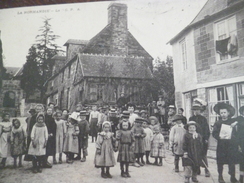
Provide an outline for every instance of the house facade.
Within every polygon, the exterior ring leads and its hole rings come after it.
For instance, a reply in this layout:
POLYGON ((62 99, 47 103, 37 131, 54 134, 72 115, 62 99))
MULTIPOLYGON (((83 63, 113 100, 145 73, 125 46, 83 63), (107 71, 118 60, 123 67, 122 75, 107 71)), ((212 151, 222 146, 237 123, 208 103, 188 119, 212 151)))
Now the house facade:
MULTIPOLYGON (((198 97, 208 102, 207 110, 205 114, 208 118, 210 126, 214 123, 218 117, 216 113, 213 110, 214 105, 218 102, 225 102, 231 104, 237 109, 244 104, 244 0, 208 0, 196 17, 189 25, 173 38, 169 41, 173 48, 174 66, 174 79, 175 85, 176 107, 184 107, 188 119, 191 114, 191 108, 194 98, 198 97)), ((238 110, 236 110, 236 115, 238 115, 238 110)))
POLYGON ((23 105, 23 101, 22 100, 24 95, 24 91, 20 88, 20 81, 19 79, 15 77, 18 72, 20 69, 21 68, 11 67, 6 67, 6 72, 8 76, 7 78, 3 79, 2 84, 2 89, 0 95, 0 115, 5 112, 6 112, 10 113, 11 117, 21 116, 21 106, 23 105))
POLYGON ((114 105, 123 92, 128 101, 137 103, 138 104, 145 104, 151 100, 150 94, 146 96, 147 84, 152 78, 152 61, 153 59, 143 47, 139 43, 129 31, 127 27, 127 7, 125 4, 117 3, 111 3, 108 8, 108 24, 96 35, 90 40, 77 40, 69 39, 64 45, 66 48, 66 56, 56 56, 53 58, 54 62, 53 74, 46 83, 47 89, 46 95, 47 103, 52 102, 56 104, 62 109, 66 108, 72 111, 77 103, 90 104, 109 104, 114 105))

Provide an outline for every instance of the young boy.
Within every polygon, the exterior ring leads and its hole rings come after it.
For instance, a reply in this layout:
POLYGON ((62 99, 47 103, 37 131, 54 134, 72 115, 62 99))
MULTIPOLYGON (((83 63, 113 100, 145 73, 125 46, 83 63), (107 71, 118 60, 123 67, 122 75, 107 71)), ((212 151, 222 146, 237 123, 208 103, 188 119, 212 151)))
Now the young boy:
POLYGON ((80 114, 78 122, 79 129, 79 133, 78 137, 79 141, 79 152, 77 158, 78 159, 81 159, 81 163, 86 161, 86 157, 88 154, 87 150, 88 146, 88 140, 89 128, 89 124, 87 120, 86 119, 86 111, 80 111, 80 114), (81 148, 82 150, 83 156, 82 160, 81 158, 81 148))
POLYGON ((192 178, 192 182, 198 182, 197 177, 197 172, 199 168, 202 164, 203 157, 202 153, 203 147, 201 134, 197 133, 197 126, 196 122, 192 121, 190 121, 186 126, 187 131, 183 139, 183 149, 184 153, 183 158, 183 164, 185 171, 185 183, 189 183, 189 180, 191 176, 192 178))
POLYGON ((175 157, 174 163, 175 165, 175 172, 179 172, 179 161, 180 157, 182 157, 184 152, 183 149, 183 139, 186 132, 186 130, 184 128, 183 120, 184 120, 183 116, 179 115, 175 115, 172 121, 177 124, 172 127, 172 128, 169 135, 169 140, 170 146, 175 157))
POLYGON ((236 183, 238 182, 236 178, 235 177, 235 164, 239 164, 240 160, 240 155, 238 150, 238 146, 237 129, 235 126, 237 124, 236 119, 231 118, 235 113, 235 109, 231 105, 224 103, 219 103, 214 106, 214 111, 219 115, 221 119, 214 124, 212 135, 217 141, 217 165, 219 177, 219 183, 225 183, 225 182, 222 175, 223 171, 223 166, 224 164, 228 164, 229 168, 229 173, 231 177, 230 179, 231 183, 236 183), (222 136, 223 128, 228 126, 231 127, 232 131, 228 138, 222 136))

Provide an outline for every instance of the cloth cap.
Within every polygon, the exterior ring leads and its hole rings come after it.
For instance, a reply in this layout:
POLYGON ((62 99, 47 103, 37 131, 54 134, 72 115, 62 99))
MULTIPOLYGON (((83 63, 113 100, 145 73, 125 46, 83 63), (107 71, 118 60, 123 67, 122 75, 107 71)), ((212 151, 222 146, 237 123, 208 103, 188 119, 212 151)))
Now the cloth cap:
POLYGON ((145 110, 141 110, 140 113, 143 114, 141 113, 146 113, 147 115, 147 111, 145 110))
POLYGON ((244 107, 244 106, 241 106, 239 109, 239 113, 243 115, 244 107))
POLYGON ((173 118, 172 122, 173 120, 173 122, 179 120, 183 120, 185 118, 181 115, 175 115, 173 118))
POLYGON ((36 113, 36 110, 35 109, 31 109, 30 108, 29 113, 36 113))

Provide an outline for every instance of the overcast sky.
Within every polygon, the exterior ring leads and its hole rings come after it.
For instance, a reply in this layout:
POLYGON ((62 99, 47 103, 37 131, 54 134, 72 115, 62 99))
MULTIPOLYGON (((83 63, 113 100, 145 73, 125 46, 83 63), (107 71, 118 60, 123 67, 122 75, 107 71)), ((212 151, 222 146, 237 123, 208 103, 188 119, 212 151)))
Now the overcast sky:
MULTIPOLYGON (((57 40, 57 44, 61 46, 64 50, 66 48, 62 45, 69 39, 76 39, 89 40, 105 27, 108 21, 108 15, 107 8, 111 1, 109 2, 77 3, 71 4, 29 7, 22 8, 4 9, 0 10, 0 23, 1 37, 3 45, 4 62, 5 66, 21 67, 26 61, 26 55, 28 54, 28 50, 35 41, 35 37, 39 34, 38 30, 43 24, 43 20, 45 17, 52 18, 50 23, 55 34, 62 36, 57 40)), ((172 46, 165 44, 180 31, 191 22, 206 2, 207 0, 140 0, 136 1, 121 1, 128 5, 128 29, 145 49, 155 58, 159 57, 165 59, 167 55, 172 55, 172 46)))

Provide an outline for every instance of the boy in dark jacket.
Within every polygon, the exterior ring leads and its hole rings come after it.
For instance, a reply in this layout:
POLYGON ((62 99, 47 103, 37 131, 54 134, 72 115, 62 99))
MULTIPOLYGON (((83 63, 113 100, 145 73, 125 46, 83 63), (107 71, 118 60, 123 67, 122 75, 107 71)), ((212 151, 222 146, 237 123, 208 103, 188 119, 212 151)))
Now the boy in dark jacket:
POLYGON ((81 159, 81 162, 85 162, 86 161, 86 157, 88 154, 87 150, 88 146, 88 140, 89 128, 89 124, 87 120, 86 119, 86 111, 80 111, 80 114, 78 122, 79 129, 79 133, 78 137, 79 141, 79 151, 78 155, 76 159, 81 159), (82 150, 83 158, 81 158, 81 148, 82 150))

